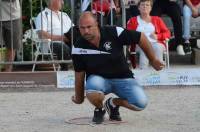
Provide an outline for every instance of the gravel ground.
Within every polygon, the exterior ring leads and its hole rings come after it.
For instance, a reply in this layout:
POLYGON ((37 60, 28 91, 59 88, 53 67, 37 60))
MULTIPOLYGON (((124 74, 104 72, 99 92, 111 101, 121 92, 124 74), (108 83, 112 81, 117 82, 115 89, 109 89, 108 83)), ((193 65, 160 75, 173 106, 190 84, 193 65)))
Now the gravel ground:
POLYGON ((118 124, 100 125, 91 126, 89 125, 79 125, 69 124, 65 123, 65 120, 69 120, 75 118, 93 116, 93 108, 86 99, 83 104, 79 105, 73 104, 70 99, 73 94, 73 90, 57 91, 40 91, 0 92, 0 132, 95 132, 163 132, 200 132, 200 88, 196 87, 171 87, 150 88, 146 88, 145 90, 149 98, 149 104, 145 110, 140 112, 136 112, 132 111, 122 108, 120 110, 121 115, 124 121, 127 121, 127 123, 118 124))

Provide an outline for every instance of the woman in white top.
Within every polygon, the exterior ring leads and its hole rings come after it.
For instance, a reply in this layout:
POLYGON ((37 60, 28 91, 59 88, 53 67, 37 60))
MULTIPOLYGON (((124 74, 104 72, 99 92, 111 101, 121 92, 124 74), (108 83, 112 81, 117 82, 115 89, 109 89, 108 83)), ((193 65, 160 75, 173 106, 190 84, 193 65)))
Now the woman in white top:
MULTIPOLYGON (((134 30, 138 31, 143 32, 151 43, 157 57, 160 61, 163 61, 163 53, 165 50, 165 45, 164 41, 168 38, 170 37, 170 32, 160 17, 154 16, 150 16, 150 12, 152 7, 152 0, 140 0, 140 1, 138 4, 138 8, 140 12, 140 15, 136 17, 132 17, 128 22, 127 24, 127 28, 130 30, 134 30)), ((149 61, 143 51, 142 51, 138 46, 136 50, 139 52, 139 68, 144 69, 148 67, 149 63, 149 61)), ((133 49, 135 48, 131 47, 132 50, 135 50, 133 49)), ((135 62, 132 62, 132 66, 133 64, 135 62)))

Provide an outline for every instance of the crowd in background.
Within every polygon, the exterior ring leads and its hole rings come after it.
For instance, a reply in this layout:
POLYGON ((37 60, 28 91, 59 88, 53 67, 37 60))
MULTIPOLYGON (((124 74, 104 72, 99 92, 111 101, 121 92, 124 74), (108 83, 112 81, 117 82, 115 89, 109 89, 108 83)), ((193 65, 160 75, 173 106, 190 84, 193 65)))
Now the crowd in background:
MULTIPOLYGON (((146 35, 152 43, 153 47, 155 46, 155 43, 159 43, 155 49, 157 56, 161 59, 166 47, 164 43, 164 39, 170 39, 172 38, 167 27, 160 17, 164 14, 168 16, 172 20, 173 26, 173 32, 177 54, 182 55, 190 54, 192 53, 190 38, 191 40, 191 25, 190 21, 191 17, 196 18, 200 16, 200 0, 183 0, 182 5, 178 4, 176 0, 149 0, 150 4, 140 6, 140 0, 124 0, 125 4, 127 29, 131 30, 135 30, 143 32, 146 32, 146 35)), ((62 5, 66 1, 69 5, 71 1, 67 0, 46 0, 48 6, 36 17, 36 29, 39 30, 39 34, 40 38, 50 39, 57 42, 51 45, 51 46, 54 51, 58 56, 58 59, 69 59, 71 50, 71 29, 77 25, 77 22, 72 23, 69 15, 61 11, 62 5), (64 52, 64 58, 60 51, 64 52)), ((1 42, 0 40, 1 45, 5 44, 6 48, 8 49, 7 53, 7 57, 6 61, 10 62, 14 60, 15 52, 19 47, 18 41, 21 36, 17 36, 16 30, 11 30, 11 27, 15 27, 20 30, 17 25, 17 20, 21 17, 19 0, 0 0, 4 4, 0 4, 1 13, 0 18, 0 24, 1 30, 0 34, 1 42), (6 33, 10 34, 10 38, 12 37, 13 42, 6 38, 4 34, 8 34, 6 33), (8 24, 11 22, 12 20, 12 24, 8 24)), ((122 13, 122 6, 120 0, 85 0, 79 1, 75 0, 75 5, 79 5, 80 12, 86 11, 90 11, 97 16, 97 19, 100 25, 114 25, 121 26, 120 22, 122 13)), ((141 68, 146 67, 148 60, 145 56, 140 50, 135 50, 140 52, 140 58, 141 58, 139 66, 141 68)), ((12 65, 6 65, 5 71, 12 71, 12 65)), ((67 65, 62 65, 64 71, 68 69, 67 65)), ((131 50, 135 49, 135 47, 131 47, 131 50)), ((75 33, 75 38, 77 37, 75 33)))

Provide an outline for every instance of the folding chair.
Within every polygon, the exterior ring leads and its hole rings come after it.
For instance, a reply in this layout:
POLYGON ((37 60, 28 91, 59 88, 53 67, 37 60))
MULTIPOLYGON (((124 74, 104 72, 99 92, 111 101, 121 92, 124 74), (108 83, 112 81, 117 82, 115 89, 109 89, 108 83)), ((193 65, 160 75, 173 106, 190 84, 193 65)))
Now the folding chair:
MULTIPOLYGON (((33 35, 32 33, 32 41, 35 42, 36 50, 34 54, 34 61, 36 62, 38 60, 39 56, 42 56, 42 62, 44 58, 45 60, 46 55, 47 57, 49 56, 52 61, 54 60, 54 56, 52 50, 50 46, 52 42, 51 41, 50 39, 40 39, 38 35, 38 30, 35 29, 35 19, 33 16, 30 20, 30 23, 33 35)), ((34 63, 32 68, 32 72, 36 70, 35 69, 36 63, 34 63)), ((56 71, 55 63, 51 64, 53 65, 54 71, 56 71)))
POLYGON ((164 53, 164 59, 166 68, 169 69, 170 65, 169 60, 169 44, 168 46, 169 42, 169 39, 166 39, 165 42, 166 47, 164 53))

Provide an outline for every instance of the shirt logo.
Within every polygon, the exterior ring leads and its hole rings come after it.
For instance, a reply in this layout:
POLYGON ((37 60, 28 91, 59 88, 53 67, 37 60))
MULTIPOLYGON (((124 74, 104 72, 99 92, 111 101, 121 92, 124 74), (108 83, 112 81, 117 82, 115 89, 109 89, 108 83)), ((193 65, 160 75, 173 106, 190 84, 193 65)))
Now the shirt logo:
POLYGON ((83 54, 87 54, 87 50, 81 49, 79 52, 83 54))
POLYGON ((112 49, 111 44, 111 42, 105 42, 103 47, 107 50, 107 51, 112 49))

